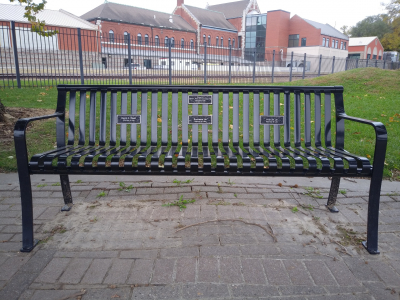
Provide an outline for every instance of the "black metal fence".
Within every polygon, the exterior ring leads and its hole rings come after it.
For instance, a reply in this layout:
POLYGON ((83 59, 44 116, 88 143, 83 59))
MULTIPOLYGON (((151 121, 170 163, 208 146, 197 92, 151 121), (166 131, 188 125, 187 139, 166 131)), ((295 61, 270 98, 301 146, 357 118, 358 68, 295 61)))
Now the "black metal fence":
POLYGON ((375 67, 386 69, 399 69, 399 64, 388 61, 368 59, 354 59, 307 55, 302 53, 266 51, 264 57, 244 55, 241 49, 229 44, 221 46, 198 44, 194 41, 176 40, 170 38, 150 40, 148 36, 131 39, 130 35, 102 37, 98 31, 65 28, 52 37, 43 37, 31 31, 29 25, 18 27, 12 21, 10 26, 0 26, 0 87, 49 86, 60 84, 188 84, 264 83, 286 82, 298 79, 320 76, 356 68, 375 67))

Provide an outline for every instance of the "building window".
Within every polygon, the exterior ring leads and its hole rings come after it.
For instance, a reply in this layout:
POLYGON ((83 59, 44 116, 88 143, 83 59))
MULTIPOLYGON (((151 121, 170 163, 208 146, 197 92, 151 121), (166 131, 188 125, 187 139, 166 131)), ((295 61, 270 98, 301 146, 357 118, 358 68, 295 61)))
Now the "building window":
POLYGON ((305 47, 306 45, 306 38, 302 38, 301 41, 301 47, 305 47))
POLYGON ((373 55, 373 59, 376 59, 377 57, 377 55, 373 55))
POLYGON ((335 46, 335 40, 332 39, 332 43, 331 47, 334 48, 335 46))
POLYGON ((322 42, 322 47, 325 47, 325 37, 323 37, 322 42))
POLYGON ((124 43, 127 44, 128 44, 128 33, 126 32, 124 32, 124 43))
POLYGON ((208 44, 210 47, 211 43, 211 37, 209 34, 208 39, 208 44))
POLYGON ((218 46, 219 41, 219 37, 217 35, 216 40, 216 46, 218 46))
POLYGON ((344 42, 344 48, 342 49, 346 50, 346 42, 344 42))
POLYGON ((370 59, 371 55, 372 54, 367 54, 367 59, 370 59))
POLYGON ((378 59, 381 60, 381 56, 378 56, 378 59))
POLYGON ((166 36, 164 40, 164 46, 167 47, 169 46, 169 38, 166 36))
POLYGON ((140 33, 137 35, 137 44, 140 45, 142 44, 142 37, 140 33))
POLYGON ((329 40, 331 39, 327 38, 326 41, 326 47, 329 47, 329 40))
POLYGON ((238 48, 241 48, 241 44, 242 38, 240 35, 238 38, 238 48))
POLYGON ((232 44, 232 48, 235 48, 235 39, 233 39, 232 44))
POLYGON ((159 37, 157 34, 155 37, 155 46, 158 47, 159 45, 159 37))
POLYGON ((203 38, 203 46, 206 42, 206 35, 204 33, 203 38))
POLYGON ((182 38, 181 41, 181 48, 184 49, 184 38, 182 38))
POLYGON ((340 49, 343 50, 343 41, 341 41, 340 49))
POLYGON ((336 40, 335 43, 335 48, 338 49, 338 40, 336 40))
POLYGON ((109 42, 112 43, 114 42, 114 34, 113 30, 110 30, 109 33, 109 42))
POLYGON ((220 42, 220 46, 223 47, 223 37, 221 37, 220 42))
POLYGON ((190 48, 193 49, 194 49, 194 43, 193 39, 191 39, 190 44, 190 48))
POLYGON ((171 41, 171 47, 173 48, 175 46, 175 42, 173 37, 172 36, 170 43, 171 41))
POLYGON ((293 35, 289 35, 289 40, 288 47, 298 47, 299 45, 299 35, 297 34, 293 35))
POLYGON ((231 39, 229 37, 228 42, 228 47, 232 46, 231 45, 231 39))
POLYGON ((149 45, 149 38, 148 34, 145 34, 145 45, 149 45))

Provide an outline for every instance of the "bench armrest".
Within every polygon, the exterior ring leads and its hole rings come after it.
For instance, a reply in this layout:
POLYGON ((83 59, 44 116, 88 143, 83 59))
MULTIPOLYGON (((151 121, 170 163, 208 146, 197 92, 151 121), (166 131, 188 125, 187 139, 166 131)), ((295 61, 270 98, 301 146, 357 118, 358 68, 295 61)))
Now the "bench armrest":
POLYGON ((343 113, 338 115, 338 120, 339 118, 364 124, 369 125, 373 127, 375 131, 376 137, 373 166, 374 172, 382 174, 384 166, 385 157, 387 144, 387 132, 386 128, 382 122, 376 122, 360 118, 349 116, 343 113))
POLYGON ((28 124, 31 122, 39 120, 48 119, 58 117, 60 117, 64 115, 64 113, 53 113, 55 114, 35 117, 29 118, 24 118, 17 120, 17 121, 14 127, 14 138, 18 138, 19 137, 15 135, 17 134, 18 136, 22 131, 24 136, 25 135, 25 131, 28 124))

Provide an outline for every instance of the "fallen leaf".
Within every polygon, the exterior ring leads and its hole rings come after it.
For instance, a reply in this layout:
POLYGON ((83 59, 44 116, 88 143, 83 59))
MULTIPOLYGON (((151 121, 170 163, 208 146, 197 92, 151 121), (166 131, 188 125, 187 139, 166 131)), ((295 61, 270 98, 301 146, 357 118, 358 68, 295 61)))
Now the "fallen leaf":
POLYGON ((282 187, 282 183, 278 183, 278 186, 281 187, 282 187))
POLYGON ((370 158, 372 157, 368 154, 366 155, 369 160, 370 158))
POLYGON ((42 102, 42 100, 37 100, 37 102, 42 102))
POLYGON ((157 122, 161 123, 162 121, 162 119, 161 118, 157 118, 157 122))
POLYGON ((393 122, 394 120, 394 118, 393 117, 389 117, 389 122, 393 122))

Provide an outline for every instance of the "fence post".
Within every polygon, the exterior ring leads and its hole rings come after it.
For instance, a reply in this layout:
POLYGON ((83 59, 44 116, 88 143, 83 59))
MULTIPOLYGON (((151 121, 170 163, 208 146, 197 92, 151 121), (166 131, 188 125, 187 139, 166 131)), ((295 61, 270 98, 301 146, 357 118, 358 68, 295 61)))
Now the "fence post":
POLYGON ((21 88, 20 72, 19 67, 18 55, 17 48, 16 38, 15 25, 15 21, 11 21, 12 40, 13 46, 14 58, 16 74, 17 84, 18 88, 21 88))
POLYGON ((348 66, 348 62, 349 58, 346 58, 345 67, 345 71, 347 71, 348 66))
POLYGON ((302 79, 306 78, 305 77, 306 62, 306 53, 304 53, 303 69, 302 79))
POLYGON ((231 83, 231 63, 232 51, 232 47, 230 44, 229 49, 229 83, 231 83))
POLYGON ((333 56, 332 65, 332 75, 334 72, 335 58, 335 56, 333 56))
POLYGON ((168 43, 169 59, 169 85, 172 85, 172 67, 171 50, 171 39, 168 39, 168 43))
POLYGON ((367 55, 366 66, 367 67, 368 67, 369 61, 369 57, 367 55))
POLYGON ((293 62, 293 51, 291 52, 291 56, 290 71, 290 81, 289 79, 290 83, 292 80, 292 76, 293 62))
POLYGON ((84 84, 84 80, 83 63, 82 47, 81 38, 81 29, 79 28, 77 28, 78 40, 79 53, 80 71, 81 84, 83 85, 84 84))
POLYGON ((131 56, 131 45, 130 34, 129 32, 127 37, 128 39, 128 58, 129 74, 129 84, 132 85, 132 73, 131 56))
POLYGON ((359 59, 357 57, 356 62, 356 68, 358 68, 359 59))
POLYGON ((254 56, 253 67, 253 83, 255 83, 255 73, 256 59, 256 52, 254 52, 254 56))
POLYGON ((383 67, 384 70, 386 66, 386 60, 384 60, 383 67))
POLYGON ((205 41, 204 46, 204 84, 207 84, 207 44, 205 41))
POLYGON ((318 77, 320 77, 321 68, 322 60, 322 55, 320 55, 319 62, 318 77))
POLYGON ((272 83, 274 83, 274 72, 275 58, 275 50, 273 50, 273 54, 272 69, 272 83))
POLYGON ((375 61, 375 66, 377 69, 377 58, 375 61))

